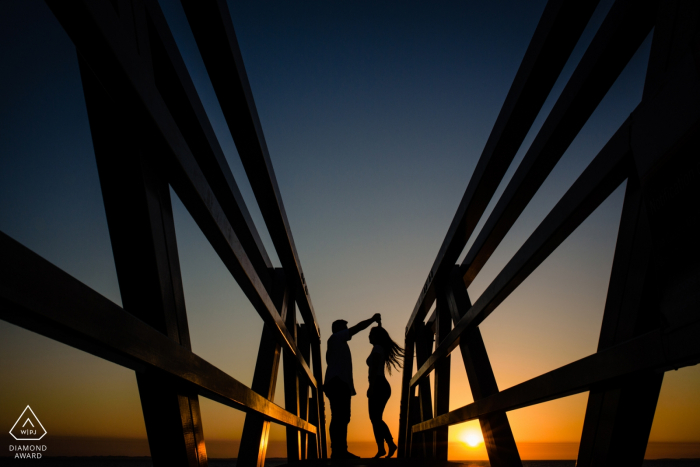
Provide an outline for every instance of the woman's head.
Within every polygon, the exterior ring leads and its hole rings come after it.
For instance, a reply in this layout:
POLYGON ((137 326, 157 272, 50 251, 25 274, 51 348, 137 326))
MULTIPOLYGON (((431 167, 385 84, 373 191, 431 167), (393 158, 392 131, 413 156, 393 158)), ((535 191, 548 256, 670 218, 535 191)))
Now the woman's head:
POLYGON ((371 344, 381 346, 384 351, 386 358, 386 368, 390 375, 391 373, 391 367, 397 369, 402 367, 402 360, 404 356, 403 349, 393 341, 386 330, 380 326, 378 326, 371 329, 369 335, 369 340, 371 344))

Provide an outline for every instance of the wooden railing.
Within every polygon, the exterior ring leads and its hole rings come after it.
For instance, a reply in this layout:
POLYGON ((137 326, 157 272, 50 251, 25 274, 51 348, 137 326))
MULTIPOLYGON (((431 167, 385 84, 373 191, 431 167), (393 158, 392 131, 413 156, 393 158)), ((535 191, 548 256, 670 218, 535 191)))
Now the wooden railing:
POLYGON ((319 329, 265 142, 226 1, 182 1, 185 11, 282 267, 273 268, 157 1, 95 0, 74 1, 50 0, 46 2, 76 47, 122 301, 123 309, 0 232, 0 318, 135 370, 154 465, 208 465, 198 398, 199 394, 247 412, 237 465, 264 465, 270 422, 286 425, 288 460, 326 458, 325 422, 319 329), (174 190, 264 322, 252 387, 246 386, 191 352, 191 347, 176 242, 169 186, 174 190), (273 404, 280 355, 284 353, 285 409, 273 404), (295 303, 299 308, 305 324, 296 323, 295 303))
POLYGON ((686 217, 698 219, 700 161, 698 156, 700 112, 700 50, 697 7, 691 2, 616 0, 479 233, 474 231, 597 5, 597 1, 550 1, 547 5, 476 168, 406 327, 406 359, 402 383, 399 456, 447 459, 447 426, 479 419, 491 466, 522 465, 506 412, 589 390, 589 396, 577 466, 641 465, 665 371, 700 362, 700 303, 694 290, 700 289, 700 247, 688 230, 686 217), (507 389, 499 390, 478 326, 626 179, 625 199, 597 353, 507 389), (642 101, 474 304, 466 291, 652 29, 653 39, 642 101), (449 411, 450 354, 459 347, 475 403, 449 411), (461 265, 455 264, 471 236, 474 241, 461 265), (433 389, 427 376, 435 371, 433 389), (426 321, 427 313, 435 304, 435 311, 426 321))

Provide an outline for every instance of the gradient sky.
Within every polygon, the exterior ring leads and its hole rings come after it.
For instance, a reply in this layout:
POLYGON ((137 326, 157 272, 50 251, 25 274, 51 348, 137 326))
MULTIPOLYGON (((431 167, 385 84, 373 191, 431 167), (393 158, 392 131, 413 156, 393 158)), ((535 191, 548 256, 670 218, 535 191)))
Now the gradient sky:
MULTIPOLYGON (((287 214, 325 343, 332 321, 342 317, 353 323, 381 311, 384 327, 401 343, 405 325, 507 93, 546 2, 533 0, 478 2, 230 2, 230 9, 287 214)), ((0 229, 116 303, 121 304, 74 47, 43 1, 0 1, 0 229)), ((624 189, 624 184, 480 326, 501 390, 595 352, 612 261, 624 189)), ((29 403, 52 437, 145 438, 145 430, 133 372, 0 321, 0 428, 10 426, 29 403)), ((176 229, 193 351, 247 385, 251 383, 262 322, 173 192, 176 229)), ((474 302, 640 100, 651 40, 647 39, 469 290, 474 302)), ((278 261, 179 2, 161 0, 161 5, 237 181, 274 264, 278 261)), ((700 442, 700 368, 694 367, 666 374, 650 440, 700 442)), ((587 393, 508 413, 516 439, 519 443, 576 443, 580 437, 587 393)), ((350 442, 372 441, 366 406, 365 358, 371 349, 364 332, 351 341, 358 397, 354 398, 350 442)), ((244 414, 205 399, 201 400, 205 438, 215 441, 240 439, 244 414)), ((507 182, 611 5, 603 0, 501 186, 507 182)), ((453 354, 450 409, 472 402, 461 358, 453 354)), ((469 451, 460 440, 478 425, 473 422, 450 428, 451 457, 486 456, 483 447, 469 451)), ((394 391, 384 416, 394 434, 398 430, 399 374, 389 377, 394 391)), ((284 439, 284 429, 274 428, 272 440, 284 439)), ((280 404, 283 384, 279 380, 276 400, 280 404)), ((97 453, 113 453, 115 448, 103 447, 97 453)))

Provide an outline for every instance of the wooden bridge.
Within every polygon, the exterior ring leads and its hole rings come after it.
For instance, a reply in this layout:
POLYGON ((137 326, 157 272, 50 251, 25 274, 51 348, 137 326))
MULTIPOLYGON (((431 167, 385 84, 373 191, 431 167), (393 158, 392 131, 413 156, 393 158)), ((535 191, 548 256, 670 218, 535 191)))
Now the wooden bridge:
POLYGON ((327 461, 326 419, 322 391, 321 335, 276 180, 225 0, 182 0, 182 4, 282 267, 273 268, 157 1, 97 0, 46 0, 76 47, 123 304, 118 306, 0 232, 0 318, 135 370, 153 462, 155 466, 206 466, 207 457, 198 400, 199 394, 247 413, 237 465, 263 466, 271 422, 286 426, 289 464, 448 466, 447 427, 478 418, 492 467, 522 465, 506 412, 581 392, 589 392, 577 466, 641 465, 665 371, 700 362, 700 248, 696 228, 700 203, 700 5, 692 0, 616 0, 480 231, 475 229, 597 6, 597 0, 549 0, 476 168, 406 326, 406 352, 401 395, 398 460, 327 461), (478 326, 625 180, 624 205, 597 353, 502 391, 497 385, 478 326), (249 388, 191 352, 168 185, 172 187, 265 323, 252 384, 249 388), (466 291, 651 30, 653 39, 642 101, 474 304, 466 291), (451 353, 458 348, 475 402, 449 411, 451 353), (281 354, 285 385, 284 409, 272 402, 281 354), (470 239, 475 239, 461 265, 457 262, 470 239), (296 306, 306 324, 296 323, 296 306))

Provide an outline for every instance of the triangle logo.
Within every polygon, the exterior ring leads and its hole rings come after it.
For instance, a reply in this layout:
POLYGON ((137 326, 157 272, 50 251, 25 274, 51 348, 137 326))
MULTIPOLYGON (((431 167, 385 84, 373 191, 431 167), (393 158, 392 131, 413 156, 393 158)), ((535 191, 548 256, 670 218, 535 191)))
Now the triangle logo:
POLYGON ((9 432, 17 441, 36 441, 42 439, 47 433, 45 429, 30 407, 28 404, 9 432))

